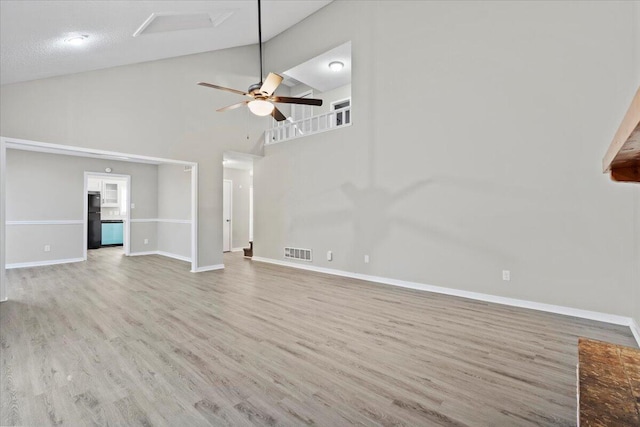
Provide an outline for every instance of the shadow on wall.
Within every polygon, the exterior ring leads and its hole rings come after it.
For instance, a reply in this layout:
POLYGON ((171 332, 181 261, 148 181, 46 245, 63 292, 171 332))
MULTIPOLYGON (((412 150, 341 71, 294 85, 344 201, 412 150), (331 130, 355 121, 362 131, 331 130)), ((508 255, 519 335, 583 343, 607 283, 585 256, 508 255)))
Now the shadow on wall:
MULTIPOLYGON (((480 233, 469 234, 469 221, 477 221, 476 227, 482 231, 482 219, 470 203, 466 215, 458 206, 460 197, 477 197, 492 198, 510 205, 516 200, 519 206, 534 205, 545 205, 553 196, 536 190, 513 185, 484 182, 477 179, 471 180, 450 176, 433 176, 416 181, 397 191, 386 189, 376 183, 375 156, 375 142, 368 146, 367 173, 368 186, 359 187, 352 182, 346 182, 336 188, 326 190, 322 193, 335 192, 338 187, 352 205, 342 209, 319 211, 308 214, 303 213, 295 214, 292 220, 293 229, 298 229, 302 226, 329 227, 347 223, 351 224, 355 247, 360 248, 366 253, 374 253, 376 248, 391 236, 393 227, 401 228, 423 240, 444 248, 452 246, 483 258, 496 258, 509 262, 515 262, 516 258, 500 243, 480 233), (441 196, 431 197, 433 209, 443 208, 437 213, 460 212, 465 222, 458 227, 449 220, 444 227, 441 220, 431 215, 424 209, 420 212, 410 211, 406 214, 401 214, 404 203, 412 204, 418 196, 423 203, 430 198, 425 191, 435 192, 441 196), (451 195, 452 204, 447 206, 446 197, 442 199, 442 193, 451 195)), ((361 259, 357 249, 351 256, 351 265, 360 265, 361 259)), ((505 210, 502 215, 513 215, 514 211, 505 210)), ((517 230, 506 230, 505 233, 517 234, 517 230)), ((308 201, 319 195, 304 196, 308 201)), ((556 215, 557 211, 548 211, 549 216, 556 215)), ((492 219, 498 218, 492 213, 492 219)), ((500 205, 496 204, 499 213, 500 205)), ((561 203, 561 198, 555 201, 561 203)), ((505 228, 511 227, 505 223, 505 228)))

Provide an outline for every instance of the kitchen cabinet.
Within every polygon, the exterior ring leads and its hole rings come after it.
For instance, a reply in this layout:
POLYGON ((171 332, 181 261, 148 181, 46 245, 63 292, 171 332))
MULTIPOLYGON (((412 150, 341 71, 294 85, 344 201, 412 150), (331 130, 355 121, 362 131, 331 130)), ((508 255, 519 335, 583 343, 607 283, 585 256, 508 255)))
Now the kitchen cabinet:
POLYGON ((102 207, 120 207, 120 197, 121 191, 119 182, 104 180, 102 182, 102 189, 101 193, 102 199, 102 207))
POLYGON ((119 245, 123 245, 123 234, 124 230, 123 225, 123 221, 119 220, 110 220, 106 221, 102 221, 102 233, 101 242, 102 246, 119 245))
POLYGON ((87 191, 103 192, 102 191, 102 180, 91 178, 89 178, 87 185, 87 191))

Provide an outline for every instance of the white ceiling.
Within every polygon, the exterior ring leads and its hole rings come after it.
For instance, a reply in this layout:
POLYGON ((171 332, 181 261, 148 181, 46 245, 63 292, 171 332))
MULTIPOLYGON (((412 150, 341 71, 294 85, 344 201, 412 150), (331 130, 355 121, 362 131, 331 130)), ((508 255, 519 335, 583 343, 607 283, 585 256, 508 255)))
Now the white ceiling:
POLYGON ((326 92, 351 83, 351 42, 347 42, 288 70, 283 73, 286 76, 313 88, 321 92, 326 92), (344 63, 344 68, 338 72, 334 72, 328 67, 329 63, 334 61, 338 61, 344 63))
MULTIPOLYGON (((199 1, 95 1, 81 0, 61 1, 55 0, 43 1, 1 0, 0 8, 0 84, 5 84, 179 56, 257 43, 257 2, 253 0, 199 1), (216 27, 143 34, 134 38, 132 34, 153 14, 177 13, 182 14, 208 13, 217 24, 217 17, 227 15, 233 12, 216 27), (64 43, 64 39, 77 34, 89 35, 86 43, 78 47, 64 43)), ((292 26, 326 5, 333 0, 262 0, 263 42, 268 40, 292 26)))

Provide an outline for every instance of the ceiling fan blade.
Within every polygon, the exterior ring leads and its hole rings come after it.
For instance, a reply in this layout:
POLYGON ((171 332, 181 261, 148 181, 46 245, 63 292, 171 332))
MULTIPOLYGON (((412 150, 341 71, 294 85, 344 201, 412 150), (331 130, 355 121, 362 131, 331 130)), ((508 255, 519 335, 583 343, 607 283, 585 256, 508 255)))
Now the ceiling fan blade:
POLYGON ((274 102, 279 103, 299 104, 317 106, 321 106, 324 101, 320 99, 308 98, 287 97, 279 96, 275 96, 269 99, 274 102))
POLYGON ((283 77, 277 74, 273 73, 269 73, 267 78, 260 88, 260 92, 267 95, 267 96, 271 96, 273 93, 281 83, 283 79, 283 77))
POLYGON ((222 112, 238 108, 249 103, 251 101, 245 101, 238 103, 221 108, 215 111, 222 112))
POLYGON ((286 119, 286 118, 282 112, 276 107, 274 105, 274 108, 271 115, 272 115, 273 118, 278 121, 285 121, 286 119))
POLYGON ((222 90, 234 93, 241 95, 250 96, 248 93, 238 90, 224 87, 204 82, 198 82, 197 84, 201 86, 222 90))

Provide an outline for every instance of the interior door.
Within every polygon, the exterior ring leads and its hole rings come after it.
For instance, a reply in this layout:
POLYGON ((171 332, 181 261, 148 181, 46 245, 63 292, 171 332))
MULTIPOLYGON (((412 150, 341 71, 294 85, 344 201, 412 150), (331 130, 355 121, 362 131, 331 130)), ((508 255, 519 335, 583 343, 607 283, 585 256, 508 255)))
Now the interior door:
POLYGON ((228 253, 231 249, 231 238, 232 234, 231 230, 232 208, 232 181, 228 180, 224 180, 223 183, 223 251, 228 253))

